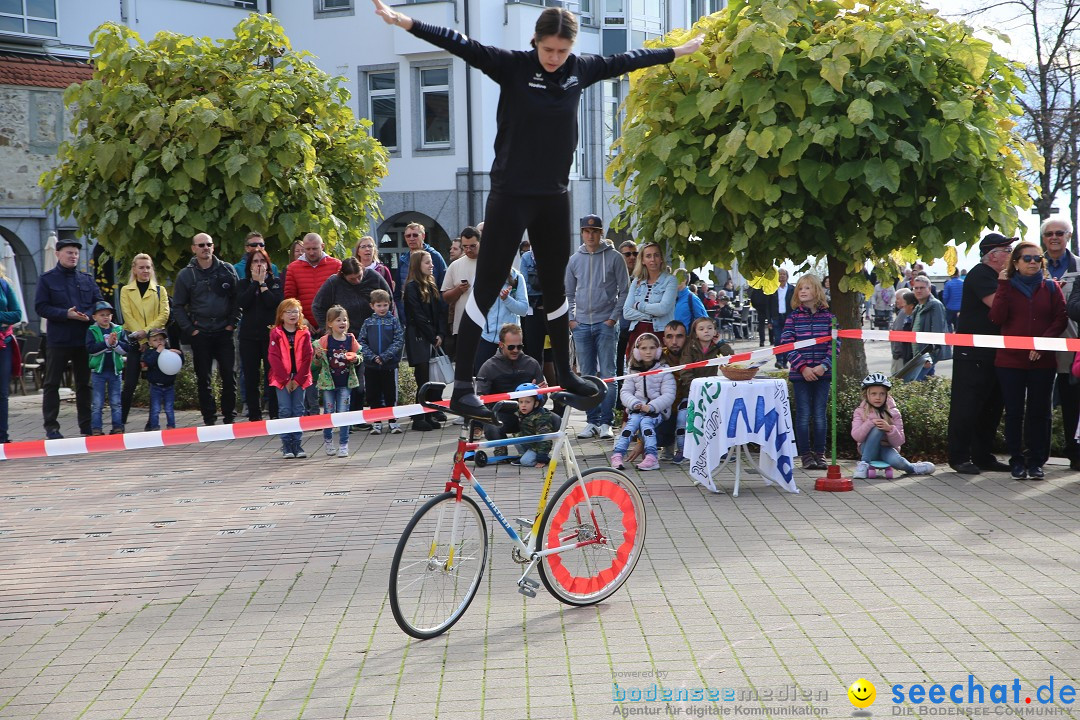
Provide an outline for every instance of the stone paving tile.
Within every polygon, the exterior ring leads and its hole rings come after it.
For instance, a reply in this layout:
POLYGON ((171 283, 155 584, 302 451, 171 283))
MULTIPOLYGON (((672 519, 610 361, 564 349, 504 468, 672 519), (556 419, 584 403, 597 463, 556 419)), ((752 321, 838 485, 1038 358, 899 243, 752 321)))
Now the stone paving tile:
MULTIPOLYGON (((664 703, 615 702, 615 681, 625 690, 707 688, 764 692, 793 686, 827 696, 814 704, 820 716, 852 713, 844 689, 861 675, 878 685, 877 714, 891 714, 891 684, 963 682, 970 671, 985 686, 1018 678, 1029 693, 1053 675, 1058 683, 1080 681, 1080 536, 1080 481, 1057 466, 1044 484, 1014 483, 997 474, 966 479, 952 474, 863 483, 855 493, 815 493, 809 476, 797 474, 803 493, 788 495, 746 476, 740 497, 704 493, 677 467, 634 476, 650 513, 644 556, 626 587, 596 608, 568 608, 544 594, 527 601, 514 591, 515 571, 504 537, 493 536, 492 562, 470 611, 449 634, 428 642, 411 641, 396 628, 387 603, 388 568, 398 536, 423 495, 441 491, 454 431, 381 437, 355 436, 351 458, 283 462, 274 439, 255 439, 116 454, 9 462, 0 469, 0 718, 431 718, 601 718, 644 707, 666 712, 664 703)), ((502 465, 477 471, 507 517, 532 514, 540 475, 502 465)), ((769 717, 790 717, 761 699, 732 702, 673 702, 670 717, 742 707, 769 717)), ((40 434, 40 406, 15 398, 11 433, 19 440, 40 434)), ((585 466, 603 466, 608 445, 588 440, 577 444, 585 466)), ((71 433, 73 409, 64 405, 62 431, 71 433)))

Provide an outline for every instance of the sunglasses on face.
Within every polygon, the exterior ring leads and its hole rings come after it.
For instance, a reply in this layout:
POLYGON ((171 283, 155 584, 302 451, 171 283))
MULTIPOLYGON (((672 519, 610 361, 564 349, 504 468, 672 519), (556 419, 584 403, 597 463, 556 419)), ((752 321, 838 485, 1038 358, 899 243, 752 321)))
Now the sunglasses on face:
POLYGON ((265 247, 265 243, 249 243, 248 242, 247 247, 252 248, 260 248, 265 247))
POLYGON ((1022 261, 1027 263, 1036 262, 1041 262, 1044 256, 1040 255, 1035 255, 1023 254, 1018 259, 1022 261))
POLYGON ((523 349, 523 344, 506 344, 505 347, 508 351, 517 351, 523 349))
POLYGON ((623 257, 637 257, 639 253, 636 251, 631 252, 627 251, 628 252, 622 252, 623 257))
POLYGON ((1068 234, 1066 230, 1048 230, 1043 233, 1043 237, 1063 237, 1068 234))
POLYGON ((198 243, 194 245, 199 248, 204 248, 213 247, 213 243, 198 243))
POLYGON ((416 233, 406 233, 405 236, 407 238, 416 238, 420 237, 420 235, 416 233))

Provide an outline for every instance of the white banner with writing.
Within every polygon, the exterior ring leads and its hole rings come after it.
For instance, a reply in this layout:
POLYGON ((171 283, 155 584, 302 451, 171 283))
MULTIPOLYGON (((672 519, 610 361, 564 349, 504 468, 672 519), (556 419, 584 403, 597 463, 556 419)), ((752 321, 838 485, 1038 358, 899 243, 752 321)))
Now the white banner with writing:
POLYGON ((722 377, 708 377, 693 380, 689 394, 684 455, 689 459, 691 479, 714 492, 718 492, 712 477, 714 471, 723 464, 723 455, 737 446, 752 443, 760 445, 759 471, 766 484, 776 483, 793 494, 799 492, 793 476, 796 449, 786 380, 756 379, 748 381, 732 381, 722 377))

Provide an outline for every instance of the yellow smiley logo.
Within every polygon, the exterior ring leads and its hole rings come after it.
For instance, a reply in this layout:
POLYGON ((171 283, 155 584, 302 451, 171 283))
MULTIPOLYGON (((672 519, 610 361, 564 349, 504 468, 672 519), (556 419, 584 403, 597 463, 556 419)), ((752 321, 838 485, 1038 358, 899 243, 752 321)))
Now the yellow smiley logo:
POLYGON ((857 708, 866 708, 873 704, 876 698, 876 689, 874 685, 861 677, 848 688, 848 697, 853 706, 857 708))

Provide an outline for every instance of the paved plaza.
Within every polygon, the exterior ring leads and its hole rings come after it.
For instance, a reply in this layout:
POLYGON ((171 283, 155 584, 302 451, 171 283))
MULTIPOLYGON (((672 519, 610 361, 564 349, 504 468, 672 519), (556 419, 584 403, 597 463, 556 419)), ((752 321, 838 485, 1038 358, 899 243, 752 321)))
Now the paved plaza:
MULTIPOLYGON (((649 516, 644 555, 626 586, 598 607, 570 608, 541 591, 533 600, 517 594, 509 543, 496 526, 489 567, 476 600, 458 626, 433 641, 412 641, 396 627, 387 601, 388 571, 397 538, 422 497, 443 489, 456 428, 376 437, 355 434, 349 459, 325 458, 317 434, 306 436, 307 460, 283 461, 274 437, 121 453, 3 462, 0 471, 0 718, 55 720, 437 718, 563 718, 853 715, 846 688, 861 677, 876 685, 877 699, 861 716, 944 713, 1080 716, 1062 689, 1080 684, 1080 478, 1061 464, 1049 465, 1046 483, 1013 482, 1004 474, 861 481, 852 493, 815 493, 812 478, 797 471, 801 494, 789 494, 748 475, 735 499, 730 477, 719 477, 727 492, 716 496, 692 485, 685 470, 666 464, 661 472, 629 472, 642 490, 649 516), (934 684, 962 686, 963 704, 893 703, 894 685, 906 697, 934 684), (986 704, 967 703, 968 684, 984 686, 986 704), (1041 705, 1035 692, 1053 678, 1054 703, 1041 705), (1006 685, 1008 705, 991 703, 993 685, 1006 685)), ((507 516, 532 515, 541 471, 502 465, 477 471, 507 516)), ((13 435, 26 440, 40 434, 40 400, 13 398, 13 435)), ((608 442, 574 441, 587 466, 606 465, 608 442)), ((74 434, 74 406, 63 404, 64 434, 74 434)), ((197 413, 183 413, 181 422, 196 423, 197 413)))

